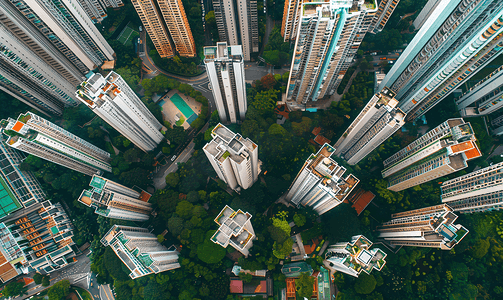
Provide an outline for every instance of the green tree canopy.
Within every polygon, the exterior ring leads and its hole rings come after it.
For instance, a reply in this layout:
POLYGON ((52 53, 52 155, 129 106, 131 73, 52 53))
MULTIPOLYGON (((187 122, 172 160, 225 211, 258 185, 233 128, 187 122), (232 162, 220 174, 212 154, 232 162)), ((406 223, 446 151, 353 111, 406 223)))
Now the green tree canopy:
POLYGON ((49 288, 48 293, 49 300, 60 300, 64 299, 69 295, 70 291, 70 284, 69 280, 63 280, 56 283, 51 287, 49 288))
POLYGON ((172 187, 176 187, 178 184, 180 180, 178 173, 174 172, 173 173, 169 173, 166 177, 165 180, 168 185, 172 187))
POLYGON ((216 231, 215 230, 211 230, 206 233, 205 239, 203 243, 197 246, 197 255, 200 260, 206 263, 211 264, 217 263, 221 261, 224 257, 226 253, 225 248, 221 247, 221 246, 214 243, 210 240, 213 235, 216 231))
POLYGON ((295 285, 297 292, 298 295, 301 299, 305 298, 310 299, 313 293, 313 287, 315 279, 314 277, 310 276, 308 272, 303 272, 299 278, 295 280, 295 285))
POLYGON ((377 283, 375 278, 373 275, 369 275, 363 272, 358 276, 358 277, 355 283, 355 291, 360 294, 370 294, 375 288, 377 283))
POLYGON ((13 297, 24 294, 26 290, 24 282, 20 281, 21 282, 13 281, 15 282, 11 282, 5 286, 5 287, 2 291, 3 296, 6 298, 13 297))

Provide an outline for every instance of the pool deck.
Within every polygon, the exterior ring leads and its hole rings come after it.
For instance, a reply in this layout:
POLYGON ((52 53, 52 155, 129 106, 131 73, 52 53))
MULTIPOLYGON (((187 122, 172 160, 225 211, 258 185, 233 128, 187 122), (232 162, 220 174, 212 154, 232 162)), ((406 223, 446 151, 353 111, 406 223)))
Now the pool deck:
MULTIPOLYGON (((198 116, 201 112, 202 104, 198 102, 193 98, 187 96, 177 90, 171 90, 165 95, 161 99, 165 101, 164 105, 162 106, 163 120, 170 122, 173 126, 175 123, 175 116, 179 113, 183 114, 170 99, 176 92, 188 105, 198 116)), ((191 126, 185 121, 182 126, 187 129, 191 126)), ((184 116, 186 121, 190 116, 184 116)))

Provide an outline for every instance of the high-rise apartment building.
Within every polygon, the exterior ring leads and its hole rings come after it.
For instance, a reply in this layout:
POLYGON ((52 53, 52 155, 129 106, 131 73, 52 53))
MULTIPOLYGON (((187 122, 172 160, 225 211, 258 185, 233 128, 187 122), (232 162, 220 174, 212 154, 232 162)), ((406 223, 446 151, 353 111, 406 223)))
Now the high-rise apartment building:
POLYGON ((458 118, 456 119, 449 119, 432 130, 423 135, 419 138, 384 161, 384 169, 382 172, 383 178, 389 178, 388 190, 396 191, 400 191, 435 179, 455 172, 465 168, 468 166, 467 162, 482 155, 476 144, 476 139, 470 123, 465 123, 463 119, 458 118))
POLYGON ((486 115, 493 113, 502 108, 503 108, 503 66, 501 66, 469 89, 455 101, 462 117, 466 117, 486 115))
POLYGON ((503 134, 503 114, 500 114, 500 115, 492 119, 490 123, 491 125, 491 133, 494 135, 498 136, 503 134))
POLYGON ((392 14, 398 4, 401 0, 380 0, 377 12, 376 12, 369 29, 369 33, 370 32, 375 34, 383 30, 385 26, 392 14))
POLYGON ((226 205, 214 220, 219 226, 219 228, 211 238, 211 241, 225 248, 230 245, 244 255, 248 257, 249 250, 253 245, 253 239, 255 238, 255 234, 251 222, 252 215, 247 212, 246 213, 240 210, 236 211, 226 205))
POLYGON ((10 0, 0 2, 0 88, 23 102, 44 113, 61 114, 64 106, 70 106, 78 104, 74 96, 75 87, 84 79, 84 75, 109 60, 114 60, 114 52, 86 14, 79 3, 74 0, 57 1, 27 0, 10 0))
MULTIPOLYGON (((37 203, 42 203, 45 199, 45 194, 41 187, 40 183, 30 171, 24 171, 20 169, 20 164, 25 158, 22 152, 19 151, 6 145, 3 136, 0 140, 0 176, 3 181, 2 186, 7 187, 10 191, 2 199, 0 206, 3 213, 6 214, 12 211, 11 209, 15 210, 15 207, 20 207, 13 201, 14 205, 10 204, 9 201, 5 201, 8 196, 13 195, 18 202, 24 207, 29 207, 37 203)), ((0 218, 4 217, 0 214, 0 218)))
POLYGON ((105 247, 110 246, 117 256, 126 266, 132 272, 128 275, 133 279, 152 274, 156 274, 181 267, 178 261, 178 252, 174 249, 168 249, 160 244, 154 234, 150 233, 148 229, 137 227, 114 225, 100 241, 105 247))
POLYGON ((110 158, 109 153, 76 136, 60 127, 30 112, 19 116, 17 120, 11 119, 1 121, 0 126, 2 131, 7 137, 6 144, 11 147, 85 174, 91 176, 99 172, 104 171, 111 172, 113 167, 109 164, 110 158))
POLYGON ((240 134, 235 134, 222 124, 218 124, 212 131, 212 135, 213 139, 202 148, 220 179, 224 181, 228 186, 234 190, 246 189, 250 187, 257 181, 260 170, 258 155, 258 146, 248 138, 244 139, 240 134))
POLYGON ((441 188, 441 196, 442 202, 447 204, 455 211, 461 213, 472 213, 503 209, 503 163, 499 163, 490 166, 450 180, 443 182, 441 188))
POLYGON ((181 0, 158 0, 158 4, 170 34, 172 40, 178 54, 183 57, 196 57, 196 48, 194 39, 186 15, 183 5, 181 0))
POLYGON ((143 191, 139 192, 133 189, 124 186, 105 178, 94 175, 90 183, 91 189, 83 191, 77 201, 95 209, 95 213, 108 218, 129 220, 132 221, 144 221, 148 220, 152 209, 152 205, 148 201, 151 195, 143 191))
POLYGON ((107 15, 106 8, 109 7, 116 8, 120 7, 124 5, 122 0, 78 0, 84 10, 89 17, 94 23, 98 23, 108 16, 107 15))
POLYGON ((361 235, 351 237, 351 242, 339 243, 329 246, 325 255, 324 265, 333 272, 337 272, 338 271, 356 277, 357 278, 362 271, 369 275, 374 268, 380 272, 386 263, 385 259, 387 255, 385 252, 378 248, 370 249, 373 243, 365 237, 361 235))
POLYGON ((304 0, 285 0, 283 17, 282 21, 281 34, 285 42, 295 42, 297 35, 299 21, 303 6, 304 0))
MULTIPOLYGON (((297 35, 286 93, 286 102, 291 110, 305 110, 309 103, 334 94, 345 73, 352 61, 364 37, 377 10, 375 0, 342 0, 329 2, 309 2, 303 3, 297 31, 297 35)), ((314 103, 308 106, 315 107, 314 103)))
POLYGON ((163 140, 163 136, 160 130, 162 126, 159 122, 128 85, 119 74, 112 71, 105 77, 98 73, 94 74, 81 84, 76 92, 77 98, 91 109, 95 113, 134 144, 142 150, 146 152, 155 149, 159 143, 163 140))
POLYGON ((179 56, 192 57, 196 56, 195 44, 182 2, 181 0, 133 0, 132 2, 139 16, 157 51, 161 57, 173 57, 178 52, 179 56))
POLYGON ((421 116, 434 106, 495 58, 503 51, 503 2, 499 0, 441 0, 394 65, 382 83, 381 87, 387 86, 398 93, 396 98, 399 102, 399 108, 407 114, 407 121, 414 120, 421 116))
POLYGON ((392 246, 410 246, 435 248, 443 250, 450 250, 464 238, 469 231, 461 225, 454 223, 458 217, 448 205, 443 204, 404 212, 392 214, 392 220, 384 223, 378 227, 379 237, 384 242, 392 246))
POLYGON ((246 88, 242 46, 229 46, 224 42, 220 42, 215 46, 204 47, 204 51, 206 70, 209 80, 217 109, 221 122, 226 123, 235 123, 244 121, 247 108, 246 88))
POLYGON ((73 235, 73 226, 69 218, 60 203, 52 204, 49 200, 41 203, 36 204, 36 209, 20 215, 5 222, 0 224, 0 249, 1 255, 6 259, 1 261, 0 278, 4 282, 15 277, 19 274, 27 274, 34 271, 45 274, 61 269, 73 263, 78 249, 72 239, 73 235))
POLYGON ((356 164, 370 153, 389 137, 405 124, 405 114, 401 110, 397 108, 398 102, 395 98, 394 92, 385 87, 380 92, 375 94, 335 144, 335 155, 343 158, 351 165, 356 164))
POLYGON ((413 22, 413 26, 415 27, 415 30, 419 30, 426 21, 430 16, 437 6, 442 1, 436 0, 429 0, 425 5, 419 14, 413 22))
POLYGON ((217 25, 219 33, 219 38, 221 42, 225 42, 230 46, 238 45, 242 46, 242 55, 245 61, 250 61, 251 57, 251 53, 259 52, 259 43, 257 5, 257 0, 238 0, 234 1, 230 0, 212 0, 217 25))
POLYGON ((289 190, 284 198, 298 206, 307 206, 313 208, 320 216, 343 202, 360 181, 352 174, 347 175, 345 179, 342 177, 346 171, 344 167, 339 165, 331 157, 336 149, 325 143, 320 150, 315 154, 311 154, 304 164, 301 170, 292 183, 289 190))

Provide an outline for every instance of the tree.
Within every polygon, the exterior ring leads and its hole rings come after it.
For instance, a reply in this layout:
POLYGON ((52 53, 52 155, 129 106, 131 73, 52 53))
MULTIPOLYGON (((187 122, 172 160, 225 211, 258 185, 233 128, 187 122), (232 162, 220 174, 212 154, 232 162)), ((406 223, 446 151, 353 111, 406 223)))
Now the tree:
POLYGON ((12 282, 6 285, 4 289, 2 290, 2 294, 5 298, 14 297, 20 295, 25 294, 27 289, 25 286, 24 282, 20 281, 21 282, 12 282))
POLYGON ((44 276, 42 280, 42 286, 46 287, 50 285, 50 277, 48 276, 44 276))
POLYGON ((299 278, 295 280, 295 285, 297 292, 298 296, 302 299, 306 298, 310 299, 313 293, 313 287, 315 279, 314 277, 310 276, 308 272, 303 272, 299 278))
POLYGON ((273 89, 277 83, 277 82, 273 75, 272 74, 268 74, 264 76, 263 76, 260 81, 263 87, 268 90, 273 89))
POLYGON ((33 277, 34 282, 37 284, 41 284, 42 282, 42 280, 44 276, 39 273, 35 273, 33 277))
POLYGON ((169 173, 166 177, 165 179, 166 183, 172 187, 176 187, 178 184, 180 180, 178 173, 169 173))
POLYGON ((490 244, 489 237, 485 238, 487 239, 479 239, 472 247, 470 251, 472 255, 475 259, 480 259, 486 255, 490 247, 490 244))
POLYGON ((165 239, 163 235, 162 234, 158 234, 160 235, 157 235, 157 239, 159 243, 165 242, 164 241, 165 239))
POLYGON ((249 283, 253 280, 253 276, 252 275, 248 273, 241 272, 239 273, 239 277, 243 282, 248 283, 249 283))
POLYGON ((206 233, 205 239, 203 243, 197 246, 197 255, 200 260, 206 263, 211 264, 217 263, 221 261, 224 257, 226 253, 225 248, 221 247, 221 246, 214 243, 210 240, 213 235, 216 231, 215 230, 211 230, 206 233))
POLYGON ((182 126, 176 126, 176 125, 172 127, 174 128, 167 128, 165 136, 169 141, 176 144, 180 144, 186 139, 187 135, 187 134, 182 126))
POLYGON ((362 272, 358 277, 355 283, 355 291, 359 294, 369 294, 375 289, 376 285, 376 280, 374 276, 372 275, 367 275, 366 273, 362 272))
POLYGON ((301 214, 295 213, 294 217, 293 218, 294 222, 296 226, 301 227, 306 223, 306 218, 305 216, 301 214))
POLYGON ((350 204, 342 203, 331 210, 321 216, 323 227, 323 235, 328 236, 331 242, 337 242, 348 241, 354 235, 358 234, 360 231, 360 222, 354 209, 350 204), (333 230, 333 228, 338 228, 338 230, 333 230))
POLYGON ((49 287, 48 294, 49 300, 60 300, 65 298, 69 295, 70 291, 70 284, 69 280, 63 280, 56 283, 50 288, 49 287))
POLYGON ((194 207, 194 205, 186 200, 179 202, 176 208, 176 212, 181 218, 186 219, 190 219, 192 216, 192 211, 194 207))
POLYGON ((210 11, 206 14, 205 18, 206 24, 210 26, 214 26, 216 24, 216 20, 215 16, 214 11, 210 11))
POLYGON ((272 113, 275 107, 276 107, 277 99, 277 95, 279 91, 271 89, 268 90, 259 92, 255 95, 254 100, 252 103, 252 106, 263 113, 272 113))

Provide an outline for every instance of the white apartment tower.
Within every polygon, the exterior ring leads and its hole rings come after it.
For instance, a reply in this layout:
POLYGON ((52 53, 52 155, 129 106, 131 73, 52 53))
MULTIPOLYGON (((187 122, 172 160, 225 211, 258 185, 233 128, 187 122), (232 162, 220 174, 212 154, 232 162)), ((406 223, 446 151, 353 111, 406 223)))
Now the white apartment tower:
POLYGON ((410 246, 435 248, 443 250, 450 250, 464 238, 469 231, 461 225, 454 223, 458 217, 448 205, 443 204, 394 214, 392 214, 392 220, 384 223, 376 229, 380 235, 377 237, 387 244, 394 246, 410 246))
POLYGON ((503 163, 499 163, 444 182, 441 187, 441 196, 442 202, 447 204, 455 211, 459 213, 467 213, 482 212, 503 209, 503 163))
POLYGON ((229 245, 237 250, 247 257, 249 253, 249 249, 253 246, 253 239, 255 238, 255 234, 251 222, 252 215, 247 212, 246 213, 240 210, 236 211, 226 205, 214 220, 219 226, 219 228, 211 238, 211 241, 225 248, 229 245))
POLYGON ((462 117, 466 117, 487 115, 497 111, 503 107, 503 66, 501 66, 469 89, 455 101, 462 117))
POLYGON ((22 152, 6 145, 3 136, 0 140, 0 174, 3 180, 8 186, 18 201, 26 208, 38 203, 45 201, 45 194, 40 184, 32 172, 21 170, 19 166, 25 158, 22 152))
POLYGON ((258 146, 248 138, 244 139, 240 134, 235 134, 222 124, 218 124, 212 131, 212 135, 213 139, 202 148, 220 179, 224 181, 230 188, 237 191, 251 187, 258 179, 258 175, 260 170, 258 155, 258 146))
POLYGON ((78 0, 84 10, 89 17, 94 23, 98 23, 102 21, 107 17, 106 9, 107 7, 116 8, 120 7, 124 5, 122 0, 78 0))
POLYGON ((286 102, 291 110, 304 110, 308 107, 315 107, 315 103, 310 103, 334 94, 358 50, 359 46, 368 30, 377 10, 375 0, 342 0, 338 1, 316 2, 306 2, 302 4, 297 31, 297 35, 286 93, 286 102))
POLYGON ((204 47, 204 51, 206 70, 211 86, 217 109, 221 122, 226 123, 235 123, 244 121, 247 108, 246 88, 243 55, 241 46, 229 46, 224 42, 220 42, 215 46, 204 47))
POLYGON ((311 154, 309 158, 304 164, 301 170, 294 180, 287 193, 285 199, 291 202, 297 206, 307 206, 313 208, 320 216, 343 202, 359 182, 359 181, 352 173, 343 178, 346 169, 342 166, 338 165, 331 157, 336 149, 325 143, 320 150, 315 154, 311 154))
POLYGON ((178 260, 178 253, 173 246, 168 249, 160 244, 154 234, 150 233, 148 229, 137 227, 114 225, 109 231, 100 241, 105 247, 110 246, 117 256, 126 266, 132 272, 128 275, 133 279, 152 274, 155 274, 175 269, 180 267, 178 260))
POLYGON ((481 153, 476 144, 476 139, 472 130, 470 123, 465 123, 462 118, 448 120, 422 136, 384 161, 384 169, 382 172, 383 178, 389 178, 389 182, 388 189, 395 191, 400 191, 435 179, 455 172, 468 167, 468 161, 481 156, 481 153))
POLYGON ((251 54, 259 51, 258 19, 257 10, 257 0, 212 0, 217 25, 219 33, 220 42, 225 42, 230 46, 238 45, 242 45, 242 55, 245 61, 250 61, 251 54))
POLYGON ((154 150, 164 137, 159 130, 163 127, 159 122, 143 103, 135 93, 122 78, 119 74, 112 71, 105 77, 98 73, 94 74, 87 80, 81 84, 76 92, 77 98, 91 109, 95 113, 139 148, 146 152, 154 150))
POLYGON ((351 242, 339 243, 329 246, 325 255, 324 265, 333 272, 337 271, 356 277, 357 278, 362 271, 369 275, 374 268, 380 272, 386 263, 385 259, 387 255, 385 252, 378 248, 370 249, 373 243, 365 237, 361 235, 351 237, 351 242))
POLYGON ((76 136, 60 127, 30 112, 19 116, 17 120, 11 119, 1 121, 0 125, 2 132, 8 137, 6 144, 11 147, 74 170, 91 176, 102 171, 111 172, 113 167, 109 164, 110 158, 109 153, 76 136))
POLYGON ((368 32, 375 34, 383 30, 385 26, 392 14, 394 10, 400 1, 401 0, 380 0, 377 12, 376 12, 368 32))
POLYGON ((61 114, 64 106, 74 106, 79 104, 74 95, 75 87, 84 79, 84 75, 109 60, 114 60, 114 52, 87 16, 80 5, 76 0, 53 1, 31 0, 9 0, 0 2, 0 89, 17 98, 28 105, 46 114, 61 114))
POLYGON ((109 218, 116 219, 120 219, 132 221, 144 221, 148 220, 153 207, 148 201, 151 195, 143 191, 139 192, 102 177, 94 175, 90 183, 91 189, 83 191, 79 197, 78 201, 89 207, 94 208, 96 214, 109 218))
POLYGON ((344 159, 351 165, 355 165, 370 153, 405 124, 405 114, 401 110, 397 108, 398 102, 395 98, 395 93, 389 89, 385 87, 380 92, 375 94, 335 144, 335 155, 344 159))
POLYGON ((387 86, 397 92, 396 98, 399 102, 399 108, 407 114, 406 122, 417 119, 488 64, 503 51, 503 2, 499 0, 439 0, 437 5, 431 12, 419 31, 399 58, 382 83, 381 87, 387 86))

